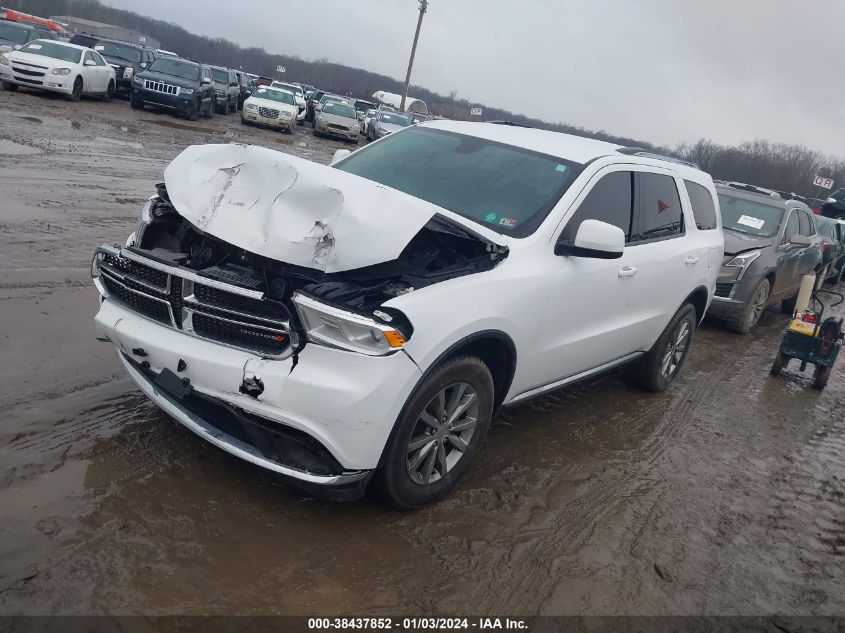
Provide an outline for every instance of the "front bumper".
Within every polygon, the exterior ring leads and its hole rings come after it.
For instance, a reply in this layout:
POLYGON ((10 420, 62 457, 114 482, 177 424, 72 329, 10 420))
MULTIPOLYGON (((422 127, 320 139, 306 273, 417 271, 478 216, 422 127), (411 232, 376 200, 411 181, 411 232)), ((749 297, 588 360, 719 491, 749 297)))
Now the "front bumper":
POLYGON ((25 76, 14 72, 12 67, 0 64, 0 80, 20 86, 64 94, 71 94, 73 90, 73 85, 75 77, 73 73, 63 76, 49 74, 49 68, 44 75, 39 77, 33 76, 25 76))
POLYGON ((242 113, 244 120, 254 124, 276 128, 291 131, 296 123, 296 117, 292 117, 288 119, 284 119, 280 116, 275 118, 262 117, 257 110, 251 111, 243 108, 242 113))
POLYGON ((402 407, 422 373, 404 352, 382 357, 371 357, 308 343, 298 355, 284 360, 268 360, 254 354, 190 336, 178 330, 153 322, 105 298, 95 319, 99 333, 114 343, 131 378, 147 396, 189 429, 223 450, 261 467, 309 485, 341 487, 366 480, 378 464, 383 449, 402 407), (220 425, 217 415, 207 415, 208 407, 195 408, 182 401, 154 382, 154 377, 166 370, 176 373, 179 379, 187 380, 192 392, 214 404, 258 419, 263 426, 308 436, 330 455, 334 468, 307 469, 282 457, 259 439, 251 443, 220 425), (247 379, 261 382, 264 391, 257 397, 241 391, 247 379))
POLYGON ((717 279, 716 292, 708 309, 708 315, 720 318, 731 318, 739 315, 746 306, 754 289, 759 281, 759 273, 754 273, 749 270, 738 279, 740 272, 739 268, 722 266, 717 279))
POLYGON ((191 112, 194 103, 197 97, 196 94, 184 95, 172 95, 150 90, 133 83, 131 87, 131 97, 142 102, 147 105, 151 105, 172 110, 184 114, 191 112))
POLYGON ((346 130, 341 130, 317 123, 314 128, 318 133, 346 140, 357 140, 359 135, 358 129, 346 130))

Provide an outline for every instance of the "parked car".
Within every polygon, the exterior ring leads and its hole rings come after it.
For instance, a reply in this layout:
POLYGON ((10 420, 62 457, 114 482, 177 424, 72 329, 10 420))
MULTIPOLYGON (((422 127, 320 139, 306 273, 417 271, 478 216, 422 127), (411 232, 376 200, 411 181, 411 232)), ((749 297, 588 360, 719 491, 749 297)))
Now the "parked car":
POLYGON ((10 20, 0 19, 0 53, 8 52, 12 50, 17 50, 31 41, 38 39, 43 39, 50 40, 57 39, 55 32, 49 29, 10 20))
POLYGON ((380 111, 372 120, 368 126, 367 135, 367 140, 371 141, 379 139, 410 125, 410 120, 406 117, 393 112, 385 111, 380 111))
POLYGON ((155 60, 156 56, 153 49, 137 44, 102 38, 82 34, 78 34, 69 39, 71 43, 92 48, 102 55, 105 60, 114 68, 116 79, 116 92, 128 95, 131 89, 131 79, 135 74, 144 70, 155 60))
POLYGON ((300 113, 306 108, 306 103, 303 88, 296 84, 277 81, 273 81, 270 87, 272 87, 290 92, 294 95, 295 101, 298 109, 298 113, 300 113))
POLYGON ((368 133, 369 126, 373 120, 376 116, 378 110, 372 109, 367 110, 363 119, 360 123, 360 133, 367 137, 368 133))
POLYGON ((822 242, 824 281, 831 281, 836 284, 841 281, 845 264, 845 220, 839 220, 821 216, 816 218, 818 229, 822 242))
POLYGON ((363 121, 368 111, 375 108, 376 104, 366 100, 360 99, 355 99, 353 103, 358 115, 359 122, 363 121))
POLYGON ((312 121, 312 127, 315 127, 316 123, 316 119, 325 104, 331 102, 342 103, 347 105, 351 105, 351 101, 344 97, 337 95, 326 93, 319 99, 314 111, 315 115, 314 121, 312 121))
POLYGON ((237 109, 242 110, 243 104, 255 90, 257 86, 252 78, 247 73, 240 71, 235 71, 238 82, 238 87, 239 91, 238 98, 237 109))
POLYGON ((245 101, 241 116, 241 122, 245 124, 257 124, 282 129, 290 134, 293 130, 298 112, 293 93, 267 86, 261 86, 245 101))
POLYGON ((341 102, 329 101, 324 103, 315 120, 314 136, 329 136, 338 138, 357 144, 359 135, 359 125, 355 108, 350 104, 341 102))
POLYGON ((327 92, 320 90, 314 90, 310 94, 306 103, 306 115, 305 120, 313 124, 316 109, 321 99, 327 92))
POLYGON ((146 105, 167 109, 177 114, 185 115, 191 120, 197 120, 200 113, 209 118, 213 117, 216 107, 215 91, 210 67, 185 59, 169 57, 159 57, 147 69, 133 77, 130 100, 131 108, 142 109, 146 105))
POLYGON ((821 237, 818 233, 814 213, 801 202, 721 185, 717 186, 725 239, 725 253, 710 314, 727 320, 730 328, 739 333, 748 333, 755 327, 764 309, 770 305, 780 301, 784 312, 792 314, 803 275, 821 271, 822 265, 821 237))
POLYGON ((185 426, 219 448, 307 487, 354 498, 372 481, 389 503, 407 509, 436 501, 455 487, 482 446, 494 411, 627 364, 629 379, 654 392, 668 388, 685 363, 696 328, 711 299, 723 246, 714 186, 708 175, 689 166, 628 152, 616 145, 543 130, 451 121, 410 127, 354 153, 339 149, 332 167, 265 148, 234 144, 187 147, 166 169, 164 183, 142 209, 138 227, 125 247, 103 246, 95 254, 91 272, 102 299, 95 322, 101 336, 111 341, 124 368, 144 393, 185 426), (692 184, 704 191, 704 209, 690 202, 687 193, 692 184))
POLYGON ((237 111, 237 106, 240 93, 240 87, 234 70, 218 66, 209 66, 213 81, 216 104, 216 111, 222 114, 226 114, 237 111))
POLYGON ((0 81, 6 90, 15 91, 21 86, 63 94, 72 101, 77 101, 84 95, 98 96, 106 100, 111 100, 115 91, 116 82, 114 69, 95 51, 85 47, 53 40, 35 40, 14 51, 0 54, 0 81))
POLYGON ((841 220, 845 220, 845 189, 838 189, 832 193, 827 199, 821 209, 822 213, 825 217, 833 218, 841 220))

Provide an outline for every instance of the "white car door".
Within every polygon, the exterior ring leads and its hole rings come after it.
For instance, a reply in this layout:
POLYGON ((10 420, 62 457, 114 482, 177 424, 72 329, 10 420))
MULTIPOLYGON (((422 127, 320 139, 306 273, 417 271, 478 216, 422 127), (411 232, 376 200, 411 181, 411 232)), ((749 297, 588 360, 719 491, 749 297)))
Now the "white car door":
POLYGON ((105 93, 112 78, 113 69, 98 52, 94 52, 93 54, 99 78, 99 91, 105 93))
MULTIPOLYGON (((637 277, 638 257, 627 245, 620 258, 608 259, 574 256, 557 256, 548 270, 548 282, 544 289, 546 310, 541 317, 542 325, 523 384, 539 387, 564 379, 628 356, 641 349, 641 338, 633 334, 640 329, 638 310, 633 309, 641 279, 637 277)), ((593 219, 607 222, 622 229, 630 241, 633 222, 633 173, 628 166, 616 165, 598 171, 573 204, 575 211, 570 215, 557 239, 572 242, 583 219, 593 219)), ((549 244, 550 252, 555 244, 549 244)))
POLYGON ((86 51, 83 56, 81 73, 83 78, 83 93, 88 94, 98 93, 102 91, 102 75, 98 70, 93 51, 86 51))

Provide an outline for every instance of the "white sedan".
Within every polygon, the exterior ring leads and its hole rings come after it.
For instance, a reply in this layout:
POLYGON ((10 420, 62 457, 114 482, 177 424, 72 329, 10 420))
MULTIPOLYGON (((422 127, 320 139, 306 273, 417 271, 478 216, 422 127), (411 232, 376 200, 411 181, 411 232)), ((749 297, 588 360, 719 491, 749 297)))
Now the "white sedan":
POLYGON ((34 40, 20 49, 0 55, 0 80, 4 89, 14 91, 21 86, 65 94, 70 100, 77 101, 84 95, 97 95, 109 100, 113 97, 116 85, 114 69, 95 51, 87 47, 51 40, 34 40))
POLYGON ((297 119, 298 110, 293 93, 286 91, 265 86, 261 86, 244 102, 241 115, 241 121, 245 124, 258 124, 282 129, 291 133, 297 119))

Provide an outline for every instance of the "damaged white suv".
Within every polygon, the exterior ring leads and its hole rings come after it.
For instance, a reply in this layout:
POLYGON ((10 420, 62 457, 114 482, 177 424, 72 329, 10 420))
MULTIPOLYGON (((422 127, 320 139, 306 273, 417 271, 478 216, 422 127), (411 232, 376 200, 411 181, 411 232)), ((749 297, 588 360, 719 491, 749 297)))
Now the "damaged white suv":
POLYGON ((165 170, 165 183, 143 208, 137 229, 124 246, 99 247, 91 269, 102 298, 96 321, 99 331, 117 347, 120 360, 138 387, 179 422, 223 450, 310 487, 333 491, 335 496, 358 496, 372 480, 389 503, 405 509, 436 501, 456 485, 482 444, 495 410, 629 362, 631 376, 649 390, 665 390, 683 365, 696 327, 711 300, 723 250, 717 199, 711 178, 694 167, 609 144, 556 133, 497 124, 442 121, 409 127, 355 152, 329 167, 264 148, 239 145, 190 146, 165 170))

